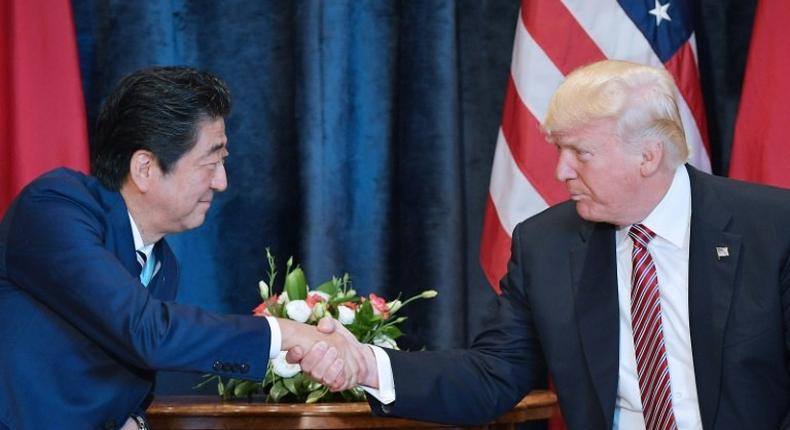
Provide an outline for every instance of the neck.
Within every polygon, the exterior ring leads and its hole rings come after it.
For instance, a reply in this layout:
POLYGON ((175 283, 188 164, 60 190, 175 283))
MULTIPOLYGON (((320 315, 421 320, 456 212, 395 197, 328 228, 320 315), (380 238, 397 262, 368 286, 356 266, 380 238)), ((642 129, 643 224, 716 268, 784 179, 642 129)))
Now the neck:
POLYGON ((126 184, 121 188, 120 193, 125 203, 127 208, 133 219, 143 241, 144 245, 148 245, 158 242, 165 234, 157 233, 150 218, 150 211, 146 211, 144 203, 142 200, 142 195, 132 186, 126 184))
POLYGON ((674 181, 675 169, 660 169, 655 175, 648 177, 640 187, 639 192, 635 198, 633 206, 635 210, 631 217, 627 218, 616 224, 622 226, 626 226, 642 222, 659 204, 666 195, 674 181))

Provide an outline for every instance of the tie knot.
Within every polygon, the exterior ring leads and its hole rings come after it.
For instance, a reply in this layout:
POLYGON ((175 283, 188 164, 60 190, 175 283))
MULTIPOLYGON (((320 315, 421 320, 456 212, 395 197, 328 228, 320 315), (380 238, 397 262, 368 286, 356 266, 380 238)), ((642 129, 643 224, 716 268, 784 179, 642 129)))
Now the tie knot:
POLYGON ((644 225, 642 224, 635 224, 631 226, 628 234, 634 242, 634 243, 646 248, 648 243, 657 235, 654 232, 644 225))

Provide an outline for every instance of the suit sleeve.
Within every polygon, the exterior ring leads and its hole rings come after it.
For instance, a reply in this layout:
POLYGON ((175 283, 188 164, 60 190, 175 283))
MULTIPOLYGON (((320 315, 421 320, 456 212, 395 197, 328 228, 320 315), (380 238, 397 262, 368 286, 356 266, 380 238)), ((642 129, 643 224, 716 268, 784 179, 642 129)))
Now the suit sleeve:
POLYGON ((266 371, 270 338, 269 325, 264 318, 218 315, 192 307, 157 300, 128 272, 115 255, 103 246, 107 232, 103 213, 79 195, 53 187, 30 192, 20 200, 9 228, 6 254, 7 272, 10 280, 92 341, 121 360, 139 368, 218 373, 233 377, 261 379, 266 371))
POLYGON ((507 273, 502 282, 502 294, 490 314, 492 318, 486 329, 477 336, 470 349, 438 352, 408 352, 387 350, 392 363, 397 401, 384 406, 369 395, 369 402, 374 413, 452 424, 479 424, 489 422, 509 410, 545 377, 545 366, 543 356, 532 321, 529 302, 525 293, 527 278, 523 264, 518 229, 513 234, 512 254, 507 273))
MULTIPOLYGON (((790 256, 785 262, 781 277, 782 307, 783 311, 785 344, 786 357, 788 357, 786 365, 790 372, 790 256)), ((786 410, 781 427, 782 429, 790 428, 790 410, 786 410)))

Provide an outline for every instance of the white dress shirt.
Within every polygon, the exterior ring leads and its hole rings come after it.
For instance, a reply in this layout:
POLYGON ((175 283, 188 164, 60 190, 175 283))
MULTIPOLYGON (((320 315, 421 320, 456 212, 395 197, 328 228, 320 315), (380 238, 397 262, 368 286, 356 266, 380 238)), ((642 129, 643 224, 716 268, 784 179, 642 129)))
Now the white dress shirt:
MULTIPOLYGON (((676 171, 671 186, 662 200, 642 222, 657 234, 648 246, 657 271, 662 308, 663 330, 668 360, 673 407, 678 430, 702 429, 696 389, 690 336, 688 298, 688 274, 691 204, 691 194, 689 176, 684 166, 679 166, 676 171)), ((618 229, 616 233, 618 290, 620 331, 619 342, 619 379, 615 409, 614 430, 645 430, 638 380, 631 322, 630 300, 632 263, 631 254, 633 243, 628 236, 629 225, 618 229)), ((384 352, 377 347, 372 347, 376 353, 379 381, 379 390, 365 389, 384 404, 395 402, 395 391, 392 368, 384 352)))
MULTIPOLYGON (((702 429, 702 425, 698 402, 690 337, 688 295, 689 244, 690 236, 691 194, 688 173, 683 165, 676 170, 672 184, 664 197, 649 215, 641 222, 657 234, 647 246, 656 267, 660 295, 664 340, 670 377, 671 396, 678 430, 702 429)), ((638 378, 631 321, 631 283, 633 242, 628 235, 629 226, 624 226, 616 231, 616 243, 619 313, 619 377, 615 413, 614 429, 641 430, 645 429, 638 378)))
MULTIPOLYGON (((272 317, 266 317, 270 327, 271 336, 269 358, 274 358, 279 355, 282 341, 281 331, 278 323, 276 319, 272 317)), ((130 212, 128 212, 133 238, 135 250, 142 252, 146 255, 146 259, 150 259, 155 243, 145 244, 143 240, 140 232, 130 212)), ((161 262, 157 261, 154 271, 155 275, 161 266, 161 262)))

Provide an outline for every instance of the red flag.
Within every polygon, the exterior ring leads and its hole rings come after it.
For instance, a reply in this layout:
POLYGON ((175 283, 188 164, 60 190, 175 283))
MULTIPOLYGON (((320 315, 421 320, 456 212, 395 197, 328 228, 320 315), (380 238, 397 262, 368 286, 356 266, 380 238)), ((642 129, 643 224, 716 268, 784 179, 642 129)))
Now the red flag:
POLYGON ((703 104, 697 71, 695 42, 688 3, 680 1, 667 2, 619 1, 596 2, 585 0, 558 0, 532 1, 522 0, 515 38, 512 63, 492 172, 480 251, 481 264, 491 286, 499 293, 499 281, 505 273, 510 253, 511 234, 516 224, 550 206, 568 198, 564 185, 553 178, 557 151, 544 140, 538 125, 543 120, 551 96, 565 76, 579 66, 608 58, 627 60, 666 68, 675 79, 679 92, 679 106, 691 152, 690 163, 703 170, 710 171, 710 162, 705 142, 707 135, 703 104))
POLYGON ((790 132, 787 127, 790 110, 786 102, 790 95, 790 81, 786 78, 790 72, 790 57, 787 50, 790 45, 790 35, 785 27, 790 20, 790 4, 784 2, 767 1, 758 2, 739 109, 737 116, 729 175, 734 178, 790 188, 790 132))
POLYGON ((70 2, 66 0, 5 0, 0 3, 0 117, 0 217, 4 213, 13 197, 30 181, 45 171, 63 165, 87 172, 89 168, 89 155, 84 103, 79 73, 78 56, 70 2))

